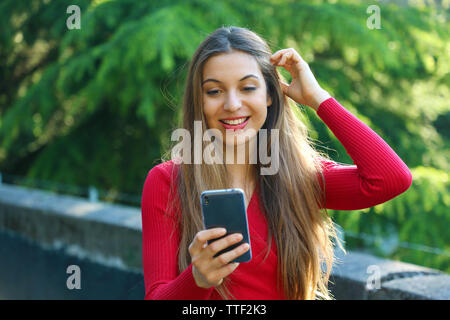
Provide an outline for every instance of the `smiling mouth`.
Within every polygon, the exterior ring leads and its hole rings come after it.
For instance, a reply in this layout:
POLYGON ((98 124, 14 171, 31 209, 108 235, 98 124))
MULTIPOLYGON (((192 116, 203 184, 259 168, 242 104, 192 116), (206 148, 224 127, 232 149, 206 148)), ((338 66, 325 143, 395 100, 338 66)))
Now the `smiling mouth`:
POLYGON ((221 122, 227 125, 233 126, 234 125, 239 125, 247 121, 251 117, 244 117, 246 118, 242 118, 233 120, 218 120, 221 122))

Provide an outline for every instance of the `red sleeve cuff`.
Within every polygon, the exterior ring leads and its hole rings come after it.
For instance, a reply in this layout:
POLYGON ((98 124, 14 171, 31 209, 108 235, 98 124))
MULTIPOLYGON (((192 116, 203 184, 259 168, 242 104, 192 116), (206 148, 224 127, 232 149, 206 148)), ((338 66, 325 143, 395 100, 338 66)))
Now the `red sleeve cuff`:
POLYGON ((212 293, 215 287, 212 287, 207 289, 201 288, 196 285, 195 280, 192 274, 192 264, 190 264, 189 267, 180 274, 173 280, 168 283, 160 284, 150 293, 146 295, 145 299, 148 300, 209 300, 212 293))
POLYGON ((212 287, 207 289, 198 287, 193 276, 192 271, 192 264, 190 264, 188 268, 181 273, 180 276, 185 281, 182 281, 184 287, 182 291, 188 293, 188 297, 185 299, 196 300, 208 300, 210 297, 215 287, 212 287))
POLYGON ((337 102, 333 97, 330 97, 322 102, 319 106, 316 112, 317 114, 317 115, 321 116, 321 112, 322 114, 324 110, 329 108, 333 106, 334 103, 338 103, 337 102))

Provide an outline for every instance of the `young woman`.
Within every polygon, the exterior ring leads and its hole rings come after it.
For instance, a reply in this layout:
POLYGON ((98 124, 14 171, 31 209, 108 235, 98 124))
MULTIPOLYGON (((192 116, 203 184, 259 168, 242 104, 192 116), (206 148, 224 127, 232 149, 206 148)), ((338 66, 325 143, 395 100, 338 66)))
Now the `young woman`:
MULTIPOLYGON (((252 163, 247 155, 245 163, 228 162, 208 164, 203 161, 198 164, 168 160, 151 169, 144 184, 142 200, 143 248, 143 263, 146 293, 146 299, 331 299, 327 286, 333 260, 333 240, 336 234, 326 209, 351 210, 371 207, 389 200, 406 191, 412 183, 412 176, 407 166, 377 134, 343 107, 318 84, 308 65, 293 48, 279 50, 273 56, 265 41, 248 29, 235 27, 222 27, 211 34, 201 43, 194 55, 189 67, 183 101, 183 127, 195 139, 194 120, 201 121, 202 129, 215 129, 222 134, 224 146, 237 148, 239 143, 249 144, 257 142, 259 129, 267 129, 269 142, 276 137, 270 133, 277 131, 277 155, 280 166, 275 174, 263 175, 260 170, 266 166, 259 161, 252 163), (247 263, 228 263, 250 249, 245 244, 216 257, 216 253, 241 240, 241 235, 231 234, 208 245, 206 241, 224 236, 227 232, 218 228, 204 230, 201 213, 200 194, 206 189, 242 188, 245 194, 253 259, 247 263), (356 165, 337 164, 313 148, 305 126, 294 113, 296 106, 287 98, 312 108, 345 147, 356 165), (276 67, 283 67, 293 76, 290 84, 284 83, 276 67)), ((267 148, 267 154, 271 153, 270 142, 266 146, 256 143, 257 148, 267 148)), ((192 153, 195 143, 190 143, 192 153)))

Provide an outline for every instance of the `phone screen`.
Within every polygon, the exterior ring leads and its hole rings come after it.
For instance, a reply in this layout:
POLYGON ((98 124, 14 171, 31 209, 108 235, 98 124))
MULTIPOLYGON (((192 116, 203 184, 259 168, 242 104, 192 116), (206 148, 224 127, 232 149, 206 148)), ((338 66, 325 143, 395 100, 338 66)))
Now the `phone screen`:
POLYGON ((247 262, 251 260, 251 251, 250 237, 248 229, 247 213, 246 213, 244 192, 238 188, 233 189, 210 190, 204 191, 201 195, 202 212, 205 229, 221 227, 225 228, 227 231, 226 235, 219 238, 208 241, 208 244, 234 233, 240 233, 243 235, 243 239, 238 243, 234 244, 217 253, 214 257, 216 257, 237 247, 246 242, 250 245, 250 249, 246 252, 229 263, 238 262, 247 262))

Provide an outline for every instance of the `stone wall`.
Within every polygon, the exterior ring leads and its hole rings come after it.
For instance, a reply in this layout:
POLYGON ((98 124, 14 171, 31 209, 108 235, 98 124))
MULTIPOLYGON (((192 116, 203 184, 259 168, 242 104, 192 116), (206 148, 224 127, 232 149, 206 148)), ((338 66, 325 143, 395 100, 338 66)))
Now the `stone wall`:
MULTIPOLYGON (((49 192, 4 184, 0 184, 0 289, 0 299, 142 299, 144 294, 142 267, 142 230, 140 209, 100 202, 90 202, 82 198, 54 194, 49 192), (69 264, 80 265, 84 287, 80 290, 69 290, 66 285, 67 274, 66 269, 69 264)), ((440 271, 406 263, 388 260, 361 253, 336 251, 338 262, 333 266, 330 287, 336 299, 361 299, 365 300, 380 299, 450 299, 450 276, 440 271)))

